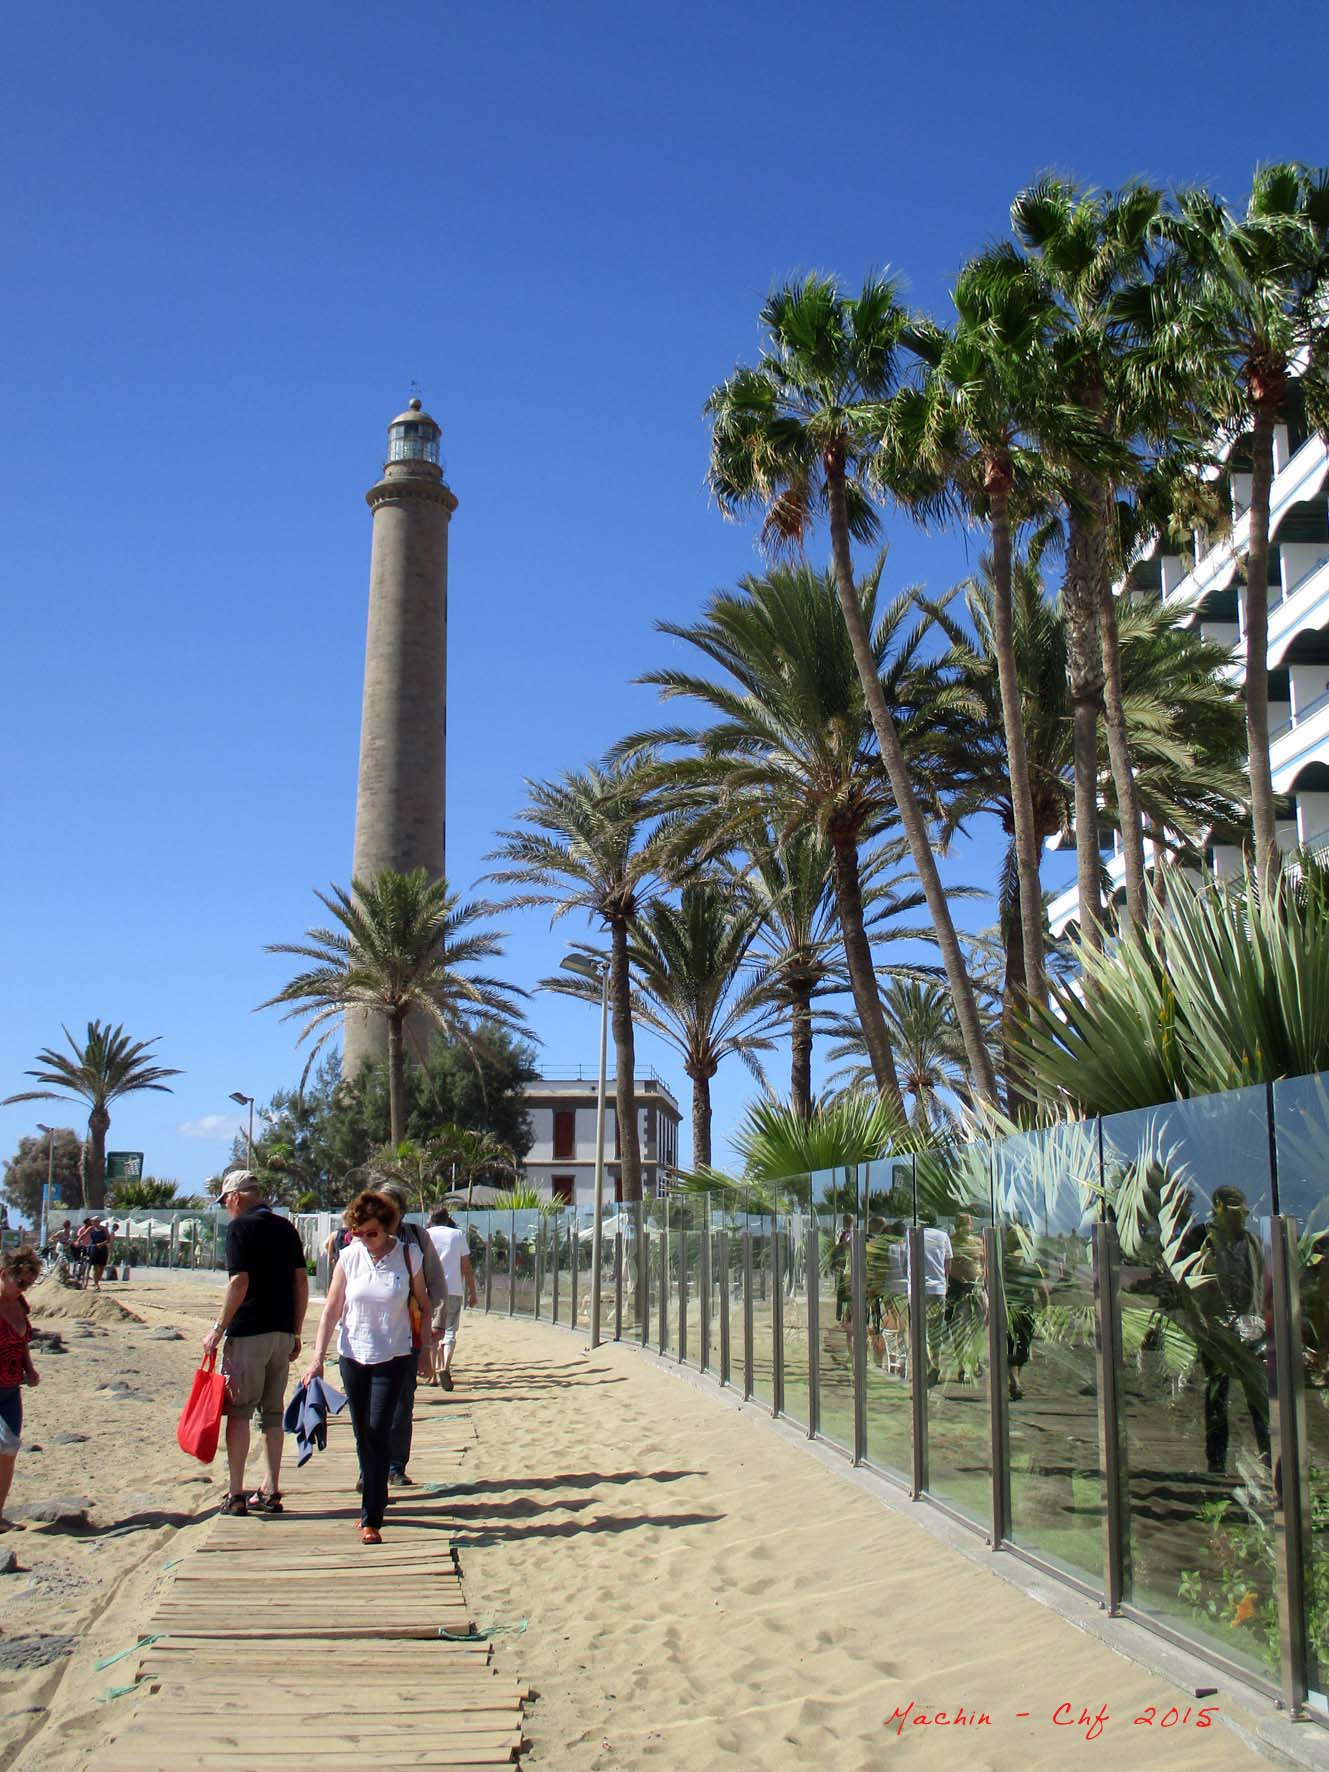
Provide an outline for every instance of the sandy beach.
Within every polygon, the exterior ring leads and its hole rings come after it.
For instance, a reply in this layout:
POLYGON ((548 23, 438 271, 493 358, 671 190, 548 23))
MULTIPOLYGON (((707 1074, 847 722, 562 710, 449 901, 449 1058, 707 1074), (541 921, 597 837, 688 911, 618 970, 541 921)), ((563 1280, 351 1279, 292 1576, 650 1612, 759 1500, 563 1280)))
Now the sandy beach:
MULTIPOLYGON (((458 1486, 439 1501, 459 1549, 470 1616, 495 1631, 500 1664, 534 1688, 522 1764, 552 1772, 605 1772, 611 1768, 819 1767, 864 1772, 902 1754, 913 1764, 1029 1771, 1080 1765, 1190 1770, 1268 1765, 1252 1740, 1272 1707, 1204 1697, 1128 1659, 948 1544, 771 1425, 624 1346, 586 1352, 582 1341, 547 1326, 467 1312, 443 1433, 462 1453, 458 1486)), ((218 1492, 219 1465, 209 1474, 175 1449, 174 1424, 218 1290, 217 1280, 164 1277, 118 1287, 102 1301, 43 1290, 33 1301, 42 1327, 61 1330, 68 1352, 37 1355, 44 1384, 31 1393, 11 1511, 58 1500, 57 1517, 4 1539, 21 1568, 0 1578, 0 1762, 16 1772, 80 1772, 103 1735, 118 1669, 94 1666, 136 1642, 176 1559, 186 1554, 218 1492)))

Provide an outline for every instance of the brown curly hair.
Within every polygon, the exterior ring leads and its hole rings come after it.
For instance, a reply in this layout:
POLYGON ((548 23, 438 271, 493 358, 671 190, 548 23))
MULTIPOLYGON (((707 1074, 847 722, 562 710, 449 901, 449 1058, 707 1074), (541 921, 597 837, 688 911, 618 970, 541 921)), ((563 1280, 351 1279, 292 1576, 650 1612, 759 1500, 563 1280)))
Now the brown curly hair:
POLYGON ((344 1226, 353 1234, 373 1222, 378 1222, 389 1233, 395 1231, 400 1215, 399 1206, 388 1194, 372 1189, 367 1189, 358 1194, 345 1209, 343 1216, 344 1226))
POLYGON ((34 1283, 40 1278, 42 1269, 41 1259, 33 1248, 27 1245, 0 1254, 0 1278, 20 1282, 34 1283))

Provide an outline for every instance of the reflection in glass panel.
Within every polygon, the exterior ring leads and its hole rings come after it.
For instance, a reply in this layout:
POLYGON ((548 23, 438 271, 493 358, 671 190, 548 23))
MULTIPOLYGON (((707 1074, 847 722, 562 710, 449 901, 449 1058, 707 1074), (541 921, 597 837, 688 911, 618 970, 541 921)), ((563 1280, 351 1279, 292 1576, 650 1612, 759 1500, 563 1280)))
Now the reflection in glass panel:
POLYGON ((797 1177, 782 1183, 778 1206, 782 1291, 782 1322, 784 1381, 783 1405, 786 1416, 805 1427, 809 1419, 809 1374, 807 1280, 809 1241, 816 1233, 808 1208, 809 1192, 807 1178, 797 1177))
POLYGON ((773 1379, 773 1301, 771 1259, 771 1237, 775 1219, 768 1209, 766 1200, 753 1193, 749 1196, 745 1227, 750 1235, 752 1254, 752 1335, 753 1397, 771 1407, 774 1398, 773 1379))
POLYGON ((1303 1350, 1303 1380, 1309 1489, 1308 1506, 1310 1530, 1306 1569, 1308 1662, 1311 1703, 1321 1712, 1329 1712, 1329 1078, 1322 1074, 1277 1082, 1273 1088, 1279 1210, 1296 1219, 1303 1350))
POLYGON ((988 1400, 988 1292, 984 1270, 982 1232, 991 1223, 989 1154, 985 1146, 966 1146, 955 1150, 920 1154, 915 1165, 917 1216, 924 1229, 924 1288, 926 1301, 929 1489, 965 1516, 986 1525, 991 1519, 991 1442, 988 1400))
POLYGON ((637 1207, 630 1203, 619 1203, 614 1218, 615 1235, 613 1248, 614 1282, 610 1292, 611 1311, 617 1306, 622 1338, 635 1337, 637 1325, 636 1305, 637 1301, 637 1207))
POLYGON ((536 1301, 536 1244, 541 1215, 537 1212, 523 1211, 512 1213, 514 1248, 514 1308, 517 1314, 533 1315, 536 1301))
POLYGON ((1266 1317, 1266 1227, 1272 1206, 1265 1090, 1254 1088, 1109 1117, 1102 1122, 1106 1195, 1120 1241, 1124 1373, 1120 1391, 1126 1461, 1132 1574, 1127 1596, 1135 1606, 1264 1674, 1276 1673, 1278 1651, 1272 1544, 1273 1496, 1270 1466, 1266 1317))
POLYGON ((906 1232, 914 1220, 914 1160, 911 1155, 874 1162, 860 1171, 865 1232, 864 1266, 867 1321, 866 1401, 867 1405, 867 1455, 869 1462, 907 1478, 912 1468, 912 1414, 909 1367, 909 1337, 906 1232))
POLYGON ((821 1435, 853 1454, 854 1445, 854 1386, 852 1334, 852 1239, 858 1206, 858 1184, 854 1168, 819 1171, 811 1177, 812 1212, 818 1243, 819 1297, 819 1387, 821 1435))
POLYGON ((1097 1122, 1079 1122, 1004 1140, 995 1149, 995 1186, 1002 1251, 1008 1365, 1011 1539, 1094 1585, 1103 1586, 1105 1494, 1100 1450, 1092 1235, 1099 1208, 1097 1122))
POLYGON ((680 1351, 687 1364, 699 1369, 703 1344, 701 1328, 703 1277, 702 1247, 705 1221, 705 1201, 694 1197, 680 1196, 674 1200, 672 1210, 677 1212, 681 1267, 679 1306, 685 1329, 680 1339, 680 1351))

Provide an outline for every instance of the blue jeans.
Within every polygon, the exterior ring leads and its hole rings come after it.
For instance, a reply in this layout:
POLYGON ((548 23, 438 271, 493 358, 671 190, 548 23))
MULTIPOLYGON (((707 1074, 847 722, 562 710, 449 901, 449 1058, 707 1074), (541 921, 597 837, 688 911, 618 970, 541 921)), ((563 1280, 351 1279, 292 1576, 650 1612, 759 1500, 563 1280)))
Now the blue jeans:
POLYGON ((348 1400, 362 1477, 361 1525, 382 1528, 388 1497, 388 1476, 393 1416, 416 1355, 410 1354, 369 1366, 342 1356, 339 1363, 342 1387, 348 1400))

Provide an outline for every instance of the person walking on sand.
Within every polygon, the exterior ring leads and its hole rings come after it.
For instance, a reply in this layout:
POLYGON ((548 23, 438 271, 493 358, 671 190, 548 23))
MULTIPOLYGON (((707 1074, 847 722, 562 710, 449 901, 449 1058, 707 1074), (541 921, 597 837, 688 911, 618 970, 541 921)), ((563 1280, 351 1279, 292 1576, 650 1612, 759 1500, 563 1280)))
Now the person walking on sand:
POLYGON ((409 1367, 417 1365, 426 1375, 432 1362, 433 1332, 420 1252, 397 1237, 397 1204, 383 1192, 369 1189, 357 1196, 346 1209, 345 1224, 352 1237, 340 1253, 317 1330, 312 1360, 301 1381, 307 1385, 321 1377, 334 1329, 339 1331, 340 1381, 348 1400, 362 1477, 362 1496, 359 1527, 363 1544, 379 1544, 387 1504, 392 1422, 409 1367), (414 1335, 410 1306, 412 1298, 421 1314, 421 1344, 418 1356, 412 1351, 414 1335))
POLYGON ((111 1250, 111 1235, 104 1222, 95 1215, 90 1221, 87 1240, 88 1253, 91 1266, 91 1279, 94 1292, 100 1292, 102 1279, 105 1273, 111 1250))
POLYGON ((228 1214, 227 1251, 228 1284, 218 1318, 202 1341, 205 1354, 212 1355, 223 1341, 222 1372, 226 1379, 225 1413, 229 1487, 220 1512, 229 1515, 282 1513, 280 1482, 285 1392, 291 1364, 299 1355, 309 1288, 303 1245, 293 1226, 263 1202, 261 1182, 251 1170, 233 1170, 224 1177, 219 1197, 228 1214), (250 1416, 258 1414, 264 1437, 265 1481, 246 1498, 244 1476, 250 1444, 250 1416))
POLYGON ((12 1483, 16 1459, 21 1444, 23 1384, 36 1386, 40 1380, 29 1353, 32 1333, 25 1292, 41 1275, 41 1260, 33 1249, 26 1246, 0 1254, 0 1533, 16 1529, 16 1523, 4 1518, 4 1509, 12 1483))
MULTIPOLYGON (((378 1190, 392 1200, 398 1211, 397 1233, 400 1239, 418 1251, 423 1267, 423 1276, 432 1312, 442 1306, 447 1294, 443 1267, 427 1234, 418 1226, 408 1222, 409 1197, 405 1186, 396 1180, 378 1184, 378 1190)), ((407 1469, 412 1447, 417 1368, 414 1363, 409 1368, 393 1416, 388 1478, 390 1486, 413 1486, 407 1469)), ((413 1351, 418 1356, 421 1344, 419 1323, 414 1323, 413 1351)))
POLYGON ((430 1217, 429 1239, 441 1263, 445 1282, 445 1298, 435 1309, 434 1326, 436 1337, 436 1381, 444 1389, 450 1391, 454 1388, 452 1369, 463 1301, 463 1291, 467 1305, 474 1310, 478 1302, 477 1288, 465 1233, 457 1227, 446 1207, 439 1206, 430 1217))

